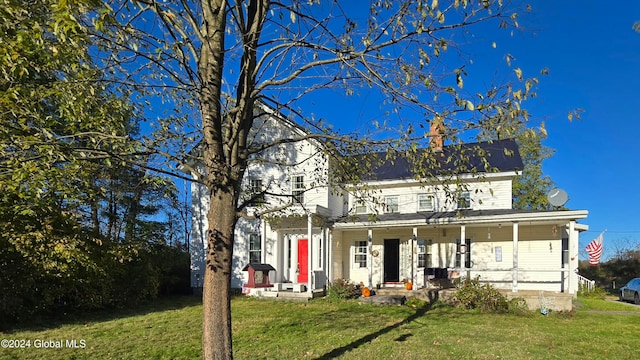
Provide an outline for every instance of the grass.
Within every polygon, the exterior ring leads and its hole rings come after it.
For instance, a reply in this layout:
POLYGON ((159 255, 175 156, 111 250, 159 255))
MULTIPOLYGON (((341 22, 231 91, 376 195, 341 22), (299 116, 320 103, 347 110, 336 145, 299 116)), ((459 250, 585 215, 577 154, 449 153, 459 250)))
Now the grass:
MULTIPOLYGON (((359 359, 363 358, 430 359, 593 359, 612 358, 637 351, 637 335, 640 331, 640 308, 628 304, 585 298, 578 299, 581 305, 573 313, 552 313, 548 316, 532 313, 525 316, 483 314, 441 306, 415 309, 410 307, 361 305, 354 301, 337 303, 320 300, 304 303, 277 302, 248 298, 238 298, 233 301, 234 353, 235 359, 359 359)), ((0 349, 0 359, 196 359, 201 357, 201 305, 194 296, 160 300, 147 307, 41 321, 31 326, 0 333, 0 339, 31 339, 31 349, 0 349), (35 340, 62 340, 62 349, 34 349, 35 340), (86 347, 82 349, 66 348, 65 340, 73 339, 85 341, 86 347)))

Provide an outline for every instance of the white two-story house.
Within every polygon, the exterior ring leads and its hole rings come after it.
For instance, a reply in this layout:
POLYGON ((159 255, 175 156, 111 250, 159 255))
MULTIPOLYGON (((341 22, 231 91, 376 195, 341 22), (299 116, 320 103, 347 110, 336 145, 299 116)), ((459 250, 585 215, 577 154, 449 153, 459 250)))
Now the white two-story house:
MULTIPOLYGON (((530 211, 512 209, 512 181, 524 167, 514 140, 504 140, 452 146, 435 143, 437 156, 442 156, 428 180, 416 179, 408 162, 401 158, 390 161, 380 161, 363 181, 369 191, 364 193, 358 185, 339 186, 330 183, 332 169, 318 141, 309 139, 275 146, 250 165, 244 180, 245 200, 252 199, 247 213, 252 219, 242 219, 237 223, 234 250, 232 287, 241 288, 247 283, 247 272, 243 270, 248 263, 270 264, 275 270, 269 274, 272 284, 304 284, 299 290, 311 292, 323 288, 333 280, 343 278, 372 287, 389 287, 411 281, 415 290, 426 287, 439 280, 463 276, 475 278, 499 288, 517 292, 521 290, 541 290, 573 294, 577 292, 578 242, 579 232, 589 229, 579 222, 588 216, 587 210, 530 211), (452 178, 449 174, 457 153, 464 153, 468 173, 452 178)), ((192 188, 193 205, 192 250, 192 287, 202 287, 207 208, 205 189, 195 182, 192 188)), ((304 137, 304 131, 293 123, 272 116, 256 122, 252 141, 265 144, 276 138, 304 137)))

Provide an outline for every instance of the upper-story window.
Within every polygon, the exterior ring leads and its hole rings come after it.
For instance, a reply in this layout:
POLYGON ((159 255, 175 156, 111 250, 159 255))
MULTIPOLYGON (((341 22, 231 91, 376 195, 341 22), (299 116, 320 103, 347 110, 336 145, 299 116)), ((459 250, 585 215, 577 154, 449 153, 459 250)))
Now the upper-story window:
POLYGON ((398 213, 399 211, 398 201, 398 197, 396 196, 389 196, 385 198, 385 212, 388 213, 398 213))
POLYGON ((457 199, 457 209, 470 209, 471 207, 471 200, 470 193, 468 192, 463 192, 461 193, 460 193, 457 199))
POLYGON ((304 194, 305 188, 304 179, 304 175, 296 175, 292 177, 292 191, 293 201, 301 204, 304 203, 304 194))
POLYGON ((418 197, 418 211, 433 211, 435 210, 434 197, 432 194, 419 194, 418 197))
POLYGON ((261 179, 255 179, 251 178, 253 179, 249 179, 249 193, 250 199, 249 206, 255 206, 259 205, 264 204, 263 184, 261 179))
POLYGON ((357 200, 355 204, 355 213, 358 214, 366 214, 367 212, 367 207, 366 203, 362 200, 357 200))

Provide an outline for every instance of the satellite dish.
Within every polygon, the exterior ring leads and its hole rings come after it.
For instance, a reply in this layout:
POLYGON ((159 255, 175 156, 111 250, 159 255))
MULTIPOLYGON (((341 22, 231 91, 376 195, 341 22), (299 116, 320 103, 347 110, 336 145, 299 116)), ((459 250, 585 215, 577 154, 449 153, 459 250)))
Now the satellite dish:
POLYGON ((566 192, 564 190, 557 188, 553 188, 555 189, 550 190, 547 196, 549 202, 552 206, 556 207, 560 207, 564 205, 568 200, 568 196, 566 192))

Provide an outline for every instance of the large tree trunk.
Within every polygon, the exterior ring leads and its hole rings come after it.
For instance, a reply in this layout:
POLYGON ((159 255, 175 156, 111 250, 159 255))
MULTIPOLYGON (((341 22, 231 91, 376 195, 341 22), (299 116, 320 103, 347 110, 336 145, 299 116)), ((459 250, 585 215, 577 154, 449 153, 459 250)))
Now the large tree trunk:
POLYGON ((199 96, 203 126, 203 150, 205 169, 207 176, 207 186, 210 192, 210 206, 208 214, 208 226, 206 264, 203 288, 203 360, 222 359, 233 359, 232 347, 230 281, 233 252, 233 243, 234 229, 237 217, 236 210, 236 194, 232 169, 228 164, 230 153, 226 136, 229 129, 222 126, 221 95, 222 70, 224 63, 224 32, 226 25, 226 2, 222 0, 202 0, 205 40, 202 47, 198 67, 202 83, 199 96))
POLYGON ((241 184, 247 164, 247 137, 253 121, 256 57, 259 37, 269 4, 269 0, 254 0, 249 2, 246 9, 246 20, 240 20, 244 50, 234 106, 236 110, 224 115, 221 110, 221 87, 223 75, 227 3, 223 0, 203 0, 204 38, 198 65, 202 85, 199 96, 203 125, 204 163, 210 197, 210 209, 208 215, 208 246, 203 291, 203 359, 232 359, 231 307, 230 298, 234 229, 238 217, 237 208, 241 184))
POLYGON ((230 288, 232 267, 234 226, 236 222, 235 198, 233 189, 223 189, 211 190, 210 207, 208 215, 209 230, 208 235, 208 247, 207 251, 203 293, 203 359, 232 359, 231 296, 230 288))

